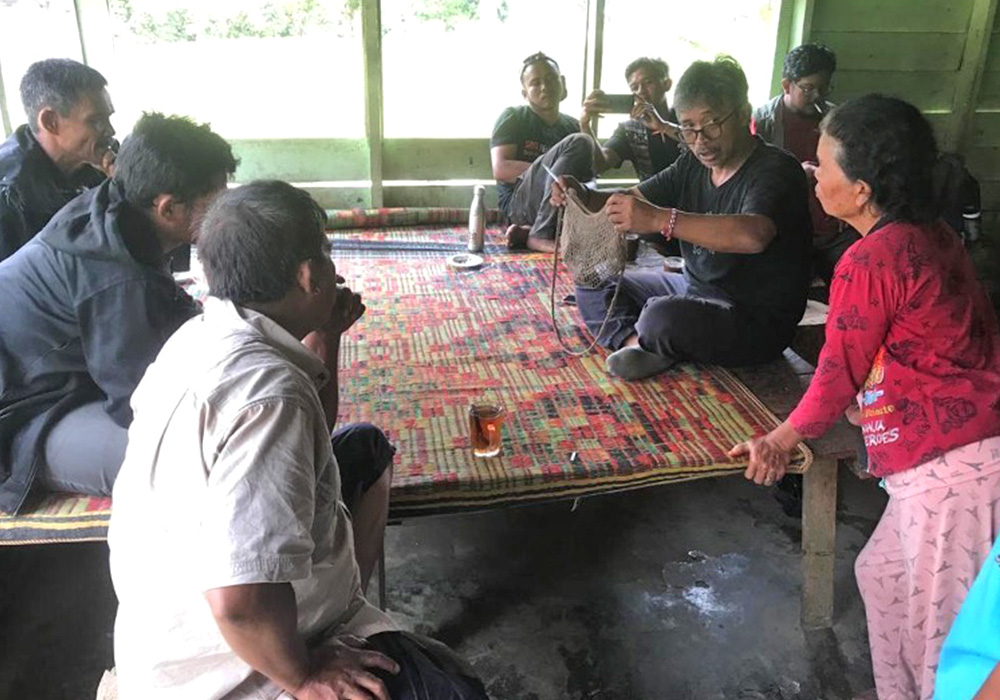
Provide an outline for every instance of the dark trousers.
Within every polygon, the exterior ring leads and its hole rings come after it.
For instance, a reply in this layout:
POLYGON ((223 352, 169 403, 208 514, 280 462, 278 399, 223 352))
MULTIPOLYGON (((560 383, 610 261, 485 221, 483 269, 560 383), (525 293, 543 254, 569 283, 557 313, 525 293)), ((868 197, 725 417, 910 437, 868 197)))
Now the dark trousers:
MULTIPOLYGON (((598 337, 598 344, 613 350, 621 348, 625 340, 634 333, 638 334, 640 346, 647 351, 680 361, 692 361, 729 366, 763 363, 778 356, 791 340, 797 320, 777 319, 738 305, 721 289, 703 286, 693 287, 683 275, 652 270, 629 270, 624 275, 617 301, 603 332, 598 337)), ((614 295, 616 282, 611 280, 600 288, 576 287, 577 306, 591 334, 598 335, 614 295)))
POLYGON ((407 632, 386 632, 367 637, 368 646, 392 658, 400 667, 399 673, 394 674, 378 671, 392 700, 490 700, 482 683, 462 659, 446 646, 434 640, 407 632))
POLYGON ((352 423, 336 429, 331 436, 333 452, 338 464, 341 478, 342 498, 350 510, 359 497, 377 481, 391 463, 396 450, 381 429, 369 423, 352 423))
POLYGON ((541 166, 546 165, 557 175, 571 175, 581 182, 587 182, 594 177, 593 166, 594 140, 585 134, 570 134, 537 159, 532 164, 517 180, 509 206, 508 217, 512 224, 531 226, 530 237, 554 240, 558 211, 549 204, 550 177, 541 166))

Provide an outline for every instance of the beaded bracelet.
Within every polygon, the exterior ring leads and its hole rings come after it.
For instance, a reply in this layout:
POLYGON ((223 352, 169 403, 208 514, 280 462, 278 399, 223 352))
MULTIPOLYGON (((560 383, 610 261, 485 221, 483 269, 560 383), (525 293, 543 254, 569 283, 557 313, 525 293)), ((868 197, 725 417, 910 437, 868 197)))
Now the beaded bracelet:
POLYGON ((667 227, 659 232, 668 241, 672 240, 675 226, 678 214, 678 210, 676 208, 672 208, 670 218, 667 227))

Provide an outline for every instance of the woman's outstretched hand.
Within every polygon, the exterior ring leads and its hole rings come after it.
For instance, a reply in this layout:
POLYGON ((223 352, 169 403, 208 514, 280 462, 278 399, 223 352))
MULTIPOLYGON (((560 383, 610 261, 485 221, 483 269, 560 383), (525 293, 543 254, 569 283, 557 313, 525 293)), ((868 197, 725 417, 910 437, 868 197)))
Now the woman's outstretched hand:
POLYGON ((745 478, 759 485, 771 486, 785 475, 793 451, 802 439, 801 435, 786 421, 765 436, 748 440, 738 444, 729 451, 728 456, 733 459, 748 457, 749 464, 744 474, 745 478))

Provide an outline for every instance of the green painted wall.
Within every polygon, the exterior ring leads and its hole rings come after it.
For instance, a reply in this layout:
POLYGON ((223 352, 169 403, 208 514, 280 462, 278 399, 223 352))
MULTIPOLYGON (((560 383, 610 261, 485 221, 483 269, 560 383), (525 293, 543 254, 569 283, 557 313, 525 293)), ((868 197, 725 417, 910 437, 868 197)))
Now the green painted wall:
POLYGON ((827 44, 839 55, 834 100, 841 100, 874 91, 897 95, 919 106, 933 122, 940 145, 961 152, 983 187, 984 207, 994 213, 1000 210, 1000 85, 1000 44, 996 0, 814 0, 811 25, 807 33, 809 40, 827 44), (992 20, 991 30, 978 26, 985 16, 992 20))

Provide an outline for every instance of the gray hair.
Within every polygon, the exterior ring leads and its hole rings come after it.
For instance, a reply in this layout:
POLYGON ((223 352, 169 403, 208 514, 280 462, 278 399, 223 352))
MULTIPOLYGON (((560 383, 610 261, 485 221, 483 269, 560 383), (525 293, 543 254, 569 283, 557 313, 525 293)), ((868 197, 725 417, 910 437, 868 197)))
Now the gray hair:
POLYGON ((39 113, 46 108, 53 109, 62 116, 67 116, 84 96, 98 93, 108 84, 104 76, 95 69, 70 59, 47 59, 31 64, 20 82, 21 101, 28 119, 28 123, 33 132, 37 132, 37 121, 39 113))
POLYGON ((674 91, 674 106, 676 110, 685 110, 697 104, 704 104, 719 112, 731 109, 738 109, 748 104, 748 85, 746 77, 740 65, 733 57, 719 54, 713 62, 703 61, 695 61, 682 75, 674 91))

